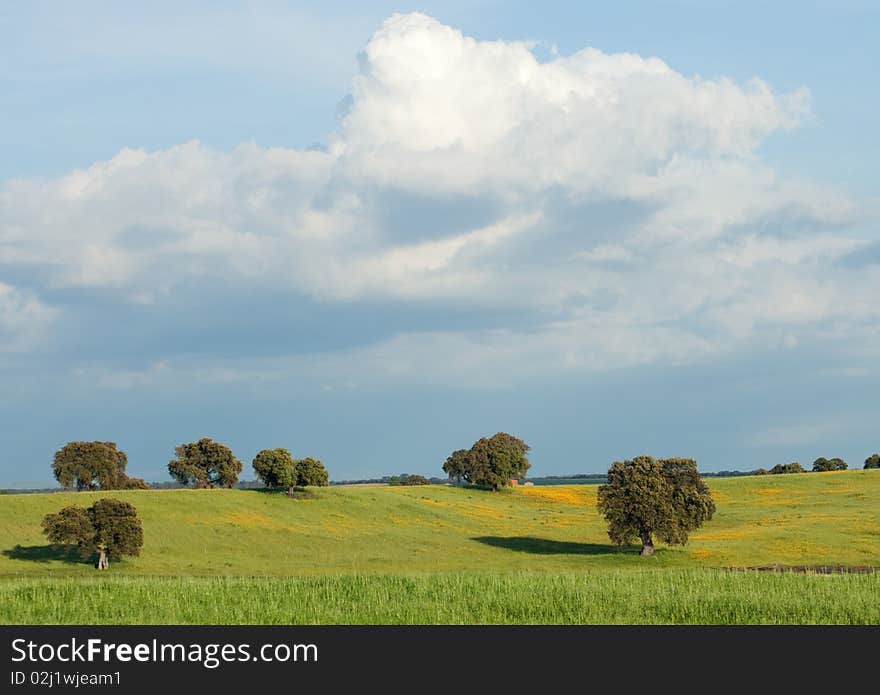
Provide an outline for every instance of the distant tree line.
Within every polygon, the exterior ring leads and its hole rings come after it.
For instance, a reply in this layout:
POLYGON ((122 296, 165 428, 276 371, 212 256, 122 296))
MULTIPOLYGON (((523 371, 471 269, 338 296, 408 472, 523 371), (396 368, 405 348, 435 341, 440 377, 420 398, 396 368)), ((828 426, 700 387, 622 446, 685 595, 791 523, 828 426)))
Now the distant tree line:
POLYGON ((335 486, 376 484, 383 484, 390 485, 399 484, 398 480, 404 477, 411 477, 416 476, 420 478, 424 478, 428 481, 427 484, 437 485, 438 484, 449 484, 448 478, 444 478, 433 476, 428 477, 415 474, 408 474, 404 473, 402 474, 374 478, 352 479, 346 479, 334 480, 329 482, 329 486, 335 486))
MULTIPOLYGON (((822 472, 839 471, 848 470, 848 463, 842 459, 837 457, 829 459, 822 457, 818 457, 813 463, 812 468, 812 472, 822 472)), ((768 470, 760 468, 753 472, 754 475, 783 474, 803 473, 807 472, 799 462, 794 462, 786 464, 779 464, 768 470)), ((864 462, 863 469, 873 469, 880 468, 880 454, 875 453, 868 457, 864 462)))
MULTIPOLYGON (((322 462, 310 457, 295 460, 287 449, 264 449, 254 458, 253 467, 259 482, 239 481, 242 463, 227 446, 208 438, 175 447, 175 458, 168 463, 168 471, 173 481, 148 483, 141 478, 131 477, 126 474, 127 456, 114 442, 86 441, 70 442, 55 453, 52 465, 53 474, 63 489, 82 491, 187 487, 201 488, 266 487, 290 491, 297 487, 329 485, 329 476, 322 462)), ((530 447, 522 440, 502 431, 491 437, 478 439, 470 449, 455 450, 442 466, 449 480, 457 483, 488 487, 494 490, 510 485, 512 480, 525 478, 530 465, 526 455, 530 447)), ((703 473, 701 477, 724 477, 802 473, 808 472, 798 461, 750 471, 727 470, 711 473, 703 473)), ((335 481, 331 484, 383 483, 392 485, 440 484, 444 479, 405 473, 381 478, 335 481)), ((844 459, 819 457, 813 462, 812 472, 848 470, 848 465, 844 459)), ((583 480, 607 482, 607 475, 582 473, 565 476, 545 476, 530 479, 534 481, 583 480)), ((875 453, 864 460, 864 469, 880 469, 880 454, 875 453)), ((40 489, 0 490, 0 494, 49 491, 40 489)))
POLYGON ((402 474, 395 476, 390 476, 386 481, 389 486, 409 486, 428 485, 431 481, 423 475, 415 474, 402 474))
POLYGON ((607 474, 592 474, 553 475, 543 476, 528 476, 528 480, 536 484, 563 484, 570 481, 574 481, 586 483, 602 483, 607 481, 607 474))

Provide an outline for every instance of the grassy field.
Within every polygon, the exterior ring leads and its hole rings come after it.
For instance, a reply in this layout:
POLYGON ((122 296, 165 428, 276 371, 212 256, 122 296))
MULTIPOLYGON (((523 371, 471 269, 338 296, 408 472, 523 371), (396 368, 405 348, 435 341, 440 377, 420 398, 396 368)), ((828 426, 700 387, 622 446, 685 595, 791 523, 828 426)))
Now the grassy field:
POLYGON ((875 598, 880 592, 878 575, 829 576, 728 572, 717 568, 769 565, 880 565, 880 471, 709 479, 719 512, 682 547, 659 547, 653 558, 638 557, 636 548, 611 547, 595 506, 596 486, 543 486, 496 493, 447 487, 335 487, 318 490, 313 499, 290 500, 283 495, 249 490, 186 490, 14 495, 0 497, 0 622, 418 622, 880 622, 875 598), (128 499, 138 508, 146 532, 143 555, 114 564, 106 575, 51 548, 39 532, 42 515, 71 503, 85 504, 102 495, 128 499))
POLYGON ((74 579, 31 579, 0 582, 0 623, 145 624, 205 623, 212 624, 763 624, 880 624, 880 575, 808 575, 692 569, 673 569, 633 572, 615 570, 580 574, 466 573, 418 575, 346 575, 297 578, 262 577, 258 578, 224 577, 207 578, 117 577, 74 579))

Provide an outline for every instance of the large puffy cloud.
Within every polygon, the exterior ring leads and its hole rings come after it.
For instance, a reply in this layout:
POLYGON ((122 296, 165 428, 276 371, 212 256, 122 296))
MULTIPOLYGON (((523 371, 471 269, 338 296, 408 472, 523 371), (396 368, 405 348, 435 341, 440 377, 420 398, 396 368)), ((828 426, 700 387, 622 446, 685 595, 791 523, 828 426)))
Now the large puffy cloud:
POLYGON ((809 181, 783 180, 760 160, 760 142, 772 133, 795 127, 811 113, 805 89, 779 96, 757 78, 746 85, 683 76, 658 59, 586 49, 570 56, 539 62, 526 42, 480 42, 421 14, 393 16, 373 35, 362 56, 346 113, 324 150, 267 149, 243 144, 231 152, 216 152, 194 141, 157 152, 124 150, 108 161, 54 180, 10 180, 0 188, 0 268, 15 280, 0 294, 0 324, 9 336, 37 335, 60 310, 79 317, 107 310, 108 302, 145 317, 180 313, 198 345, 152 347, 134 371, 128 364, 102 383, 121 387, 178 377, 180 368, 200 379, 233 379, 236 363, 249 380, 261 366, 267 374, 323 375, 356 384, 363 377, 449 380, 467 374, 472 384, 563 370, 603 370, 659 361, 679 363, 755 346, 790 347, 835 325, 869 335, 880 289, 876 263, 855 268, 847 261, 871 244, 873 221, 846 194, 809 181), (368 345, 353 334, 338 352, 291 357, 289 341, 298 337, 269 329, 296 321, 294 308, 304 304, 358 307, 401 317, 374 331, 368 345), (214 336, 223 326, 232 333, 248 312, 256 340, 275 340, 269 360, 230 361, 214 336), (255 309, 225 307, 210 298, 232 292, 259 298, 263 292, 281 298, 263 306, 263 325, 251 315, 255 309), (454 320, 431 325, 432 316, 476 315, 480 320, 456 328, 454 320), (198 337, 205 312, 213 314, 211 339, 198 337), (182 352, 199 352, 199 369, 182 352))
POLYGON ((578 191, 597 190, 623 195, 676 156, 694 153, 716 157, 748 155, 769 132, 794 126, 809 113, 809 94, 804 90, 779 97, 757 78, 743 88, 727 80, 714 81, 683 77, 658 59, 628 54, 606 54, 590 48, 542 65, 523 42, 479 42, 422 15, 392 17, 373 37, 365 50, 362 73, 354 79, 352 110, 343 121, 337 148, 353 160, 350 166, 370 180, 421 190, 534 190, 557 184, 578 191))

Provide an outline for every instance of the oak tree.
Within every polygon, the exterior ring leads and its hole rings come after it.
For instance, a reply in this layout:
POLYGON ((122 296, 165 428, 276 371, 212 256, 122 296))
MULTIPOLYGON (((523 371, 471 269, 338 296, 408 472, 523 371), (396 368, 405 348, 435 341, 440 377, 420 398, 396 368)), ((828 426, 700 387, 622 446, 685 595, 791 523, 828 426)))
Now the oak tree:
POLYGON ((297 485, 297 466, 287 449, 281 448, 260 450, 254 459, 252 465, 257 476, 268 488, 286 488, 290 496, 293 492, 293 488, 297 485))
POLYGON ((107 490, 124 488, 128 479, 125 470, 127 463, 127 456, 124 451, 119 450, 114 442, 88 441, 74 441, 67 444, 55 453, 52 467, 55 478, 66 490, 75 487, 78 491, 89 490, 107 490))
POLYGON ((169 474, 182 485, 203 488, 223 487, 228 488, 235 486, 242 468, 241 462, 236 458, 228 447, 209 438, 202 438, 196 442, 181 444, 175 448, 176 458, 168 463, 169 474))
POLYGON ((297 486, 327 486, 329 481, 329 476, 327 470, 321 461, 310 457, 307 457, 296 461, 297 486))
POLYGON ((772 468, 770 469, 769 474, 793 474, 806 472, 799 462, 793 462, 786 464, 777 464, 772 468))
POLYGON ((845 470, 848 468, 847 464, 844 460, 837 458, 828 459, 821 457, 815 460, 813 464, 812 472, 823 472, 845 470))
POLYGON ((448 476, 450 480, 471 482, 468 480, 470 471, 469 460, 469 451, 465 449, 460 449, 455 451, 448 457, 443 465, 443 470, 448 476))
POLYGON ((499 432, 489 438, 481 438, 474 443, 470 450, 460 450, 453 452, 444 464, 443 469, 451 479, 462 480, 472 484, 489 486, 496 491, 502 487, 511 485, 512 479, 525 477, 530 465, 526 455, 530 448, 523 440, 504 432, 499 432))
POLYGON ((84 560, 98 555, 96 567, 100 570, 108 568, 110 558, 115 560, 125 555, 138 556, 143 543, 143 530, 135 508, 130 503, 111 498, 96 500, 91 507, 68 506, 53 514, 47 514, 42 521, 43 532, 52 544, 77 548, 84 560))
POLYGON ((293 459, 288 450, 283 448, 261 450, 253 460, 253 467, 259 479, 269 488, 286 488, 289 496, 293 496, 294 488, 308 486, 327 486, 329 478, 328 473, 321 461, 308 457, 301 459, 293 459))
POLYGON ((639 456, 631 460, 614 462, 608 472, 608 482, 598 488, 598 509, 609 524, 608 534, 611 540, 618 545, 628 544, 638 539, 642 544, 641 555, 648 556, 654 553, 654 536, 669 544, 686 544, 689 533, 711 518, 715 511, 715 505, 709 490, 699 474, 694 460, 675 458, 656 460, 649 456, 639 456))

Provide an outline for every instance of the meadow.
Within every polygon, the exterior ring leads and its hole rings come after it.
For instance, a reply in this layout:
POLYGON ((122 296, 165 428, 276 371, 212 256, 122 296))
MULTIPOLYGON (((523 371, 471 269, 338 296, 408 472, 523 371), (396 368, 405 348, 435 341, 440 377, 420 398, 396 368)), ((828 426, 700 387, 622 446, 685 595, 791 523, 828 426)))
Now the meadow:
POLYGON ((5 623, 591 623, 880 623, 880 574, 804 574, 725 570, 770 565, 880 566, 880 471, 860 471, 707 480, 719 509, 714 518, 693 534, 687 546, 659 547, 653 558, 639 557, 637 548, 612 547, 595 507, 596 485, 535 486, 496 493, 444 486, 404 487, 364 486, 322 488, 305 500, 257 490, 182 490, 12 495, 0 497, 0 622, 5 623), (115 496, 134 503, 144 523, 145 544, 141 556, 114 563, 105 574, 49 546, 40 532, 41 516, 72 503, 87 505, 97 496, 115 496))

